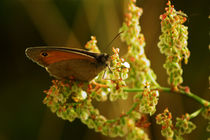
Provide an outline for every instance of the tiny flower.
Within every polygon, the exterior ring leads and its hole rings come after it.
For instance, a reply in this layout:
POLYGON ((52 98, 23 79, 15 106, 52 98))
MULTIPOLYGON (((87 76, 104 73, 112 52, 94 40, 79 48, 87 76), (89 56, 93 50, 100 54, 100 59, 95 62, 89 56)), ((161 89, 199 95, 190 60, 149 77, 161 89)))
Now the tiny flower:
POLYGON ((205 119, 210 120, 210 105, 209 107, 205 107, 204 112, 203 110, 202 115, 205 119))
POLYGON ((128 119, 127 124, 128 122, 128 126, 132 128, 133 127, 135 126, 135 121, 132 119, 128 119))
POLYGON ((195 124, 194 124, 190 121, 189 120, 189 114, 186 114, 184 115, 180 118, 176 118, 176 126, 177 132, 180 136, 181 135, 192 133, 190 132, 196 128, 195 124))
POLYGON ((126 140, 149 140, 149 138, 147 134, 145 133, 143 129, 136 127, 134 127, 128 134, 126 138, 126 140))
POLYGON ((85 48, 93 52, 100 53, 100 51, 97 46, 96 43, 97 45, 97 41, 95 36, 91 36, 91 40, 86 43, 85 48))
POLYGON ((130 68, 130 66, 128 62, 124 62, 123 64, 122 62, 122 66, 127 67, 125 68, 130 68))
POLYGON ((162 125, 162 127, 161 134, 166 137, 168 138, 172 138, 174 135, 174 133, 172 121, 172 116, 168 109, 166 109, 165 108, 164 113, 158 114, 156 117, 156 123, 162 125))
POLYGON ((89 112, 84 110, 84 112, 83 110, 80 114, 81 121, 86 121, 89 117, 89 112))
POLYGON ((87 94, 84 90, 83 92, 82 90, 81 95, 83 99, 83 100, 87 98, 87 94))
POLYGON ((170 85, 175 87, 179 85, 183 82, 182 73, 181 63, 184 58, 185 63, 187 63, 190 55, 190 51, 188 50, 187 45, 188 34, 187 27, 182 24, 186 21, 186 14, 182 13, 181 11, 177 11, 175 10, 173 4, 172 6, 169 0, 167 4, 169 8, 166 8, 166 12, 160 16, 161 22, 161 29, 162 33, 159 38, 161 40, 158 44, 159 49, 160 47, 160 52, 166 55, 166 61, 164 65, 164 67, 167 71, 168 76, 169 74, 168 82, 170 85))
POLYGON ((159 92, 156 90, 150 90, 150 86, 148 84, 145 88, 145 89, 142 93, 138 94, 134 97, 139 103, 139 111, 142 113, 150 114, 150 115, 154 114, 156 110, 156 106, 158 102, 158 100, 159 92))
POLYGON ((150 63, 146 56, 144 52, 145 41, 144 36, 141 32, 141 28, 139 23, 139 19, 143 11, 142 9, 136 6, 134 2, 131 0, 129 2, 127 17, 126 15, 125 19, 125 23, 124 21, 122 28, 121 26, 120 32, 122 32, 121 36, 121 40, 125 42, 128 46, 128 53, 126 57, 127 59, 125 60, 129 61, 130 67, 130 71, 128 76, 126 76, 126 83, 133 86, 141 88, 142 86, 143 88, 143 81, 147 81, 152 83, 150 84, 154 84, 150 81, 152 81, 156 79, 156 77, 154 73, 150 67, 150 63), (151 73, 151 79, 148 78, 151 73), (152 71, 149 74, 148 71, 152 71))

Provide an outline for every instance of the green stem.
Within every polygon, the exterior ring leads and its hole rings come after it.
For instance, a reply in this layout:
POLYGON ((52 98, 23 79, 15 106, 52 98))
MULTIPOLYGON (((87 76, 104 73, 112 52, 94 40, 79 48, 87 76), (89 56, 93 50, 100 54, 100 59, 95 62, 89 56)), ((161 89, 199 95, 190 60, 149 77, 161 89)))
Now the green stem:
POLYGON ((128 89, 126 88, 122 90, 125 92, 143 92, 144 90, 145 89, 140 89, 136 88, 128 89))
POLYGON ((184 90, 180 90, 180 91, 177 92, 180 93, 181 93, 191 98, 192 98, 201 104, 201 105, 206 106, 210 106, 210 102, 198 96, 191 92, 185 92, 184 90))
POLYGON ((137 106, 139 103, 140 102, 135 102, 131 108, 126 114, 126 116, 130 114, 137 106))
MULTIPOLYGON (((210 106, 210 102, 198 96, 191 92, 187 92, 181 89, 177 90, 179 91, 173 91, 171 88, 165 87, 158 86, 160 87, 152 88, 150 89, 153 90, 157 90, 167 92, 180 93, 189 97, 195 100, 199 103, 204 106, 210 106)), ((142 92, 145 90, 143 89, 134 88, 132 89, 123 89, 124 92, 142 92)))
POLYGON ((201 108, 191 114, 190 115, 190 119, 197 117, 204 109, 204 107, 201 108))
POLYGON ((135 102, 131 108, 126 114, 119 118, 110 120, 107 120, 106 123, 111 123, 115 122, 124 117, 129 115, 137 106, 139 103, 140 102, 135 102))

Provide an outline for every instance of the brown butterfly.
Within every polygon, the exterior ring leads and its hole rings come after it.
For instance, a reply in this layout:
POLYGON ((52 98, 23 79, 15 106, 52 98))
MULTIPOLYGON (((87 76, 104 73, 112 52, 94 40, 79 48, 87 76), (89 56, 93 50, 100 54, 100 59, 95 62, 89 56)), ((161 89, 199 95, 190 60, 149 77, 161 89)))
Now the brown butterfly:
POLYGON ((39 65, 43 67, 48 71, 50 75, 58 79, 73 79, 81 81, 89 81, 96 77, 99 73, 107 67, 110 59, 109 55, 105 53, 95 53, 79 49, 68 48, 60 47, 30 47, 32 48, 27 48, 25 52, 28 58, 35 62, 39 65))

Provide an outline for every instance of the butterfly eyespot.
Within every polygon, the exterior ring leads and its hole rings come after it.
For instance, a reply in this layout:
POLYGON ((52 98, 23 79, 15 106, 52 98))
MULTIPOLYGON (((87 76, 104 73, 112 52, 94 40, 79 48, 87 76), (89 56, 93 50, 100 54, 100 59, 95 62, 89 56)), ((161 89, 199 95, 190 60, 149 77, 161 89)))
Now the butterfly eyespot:
POLYGON ((45 52, 42 52, 41 55, 45 57, 49 54, 45 52))

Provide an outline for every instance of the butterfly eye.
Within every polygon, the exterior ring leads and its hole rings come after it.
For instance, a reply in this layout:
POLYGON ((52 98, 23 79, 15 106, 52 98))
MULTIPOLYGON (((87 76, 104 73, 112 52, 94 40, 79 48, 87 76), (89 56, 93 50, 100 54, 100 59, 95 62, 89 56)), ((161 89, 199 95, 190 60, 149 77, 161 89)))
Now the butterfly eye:
POLYGON ((45 57, 49 54, 45 52, 42 52, 41 55, 45 57))

